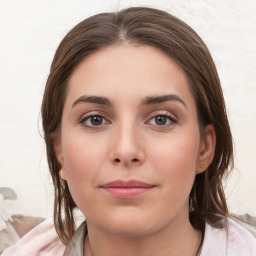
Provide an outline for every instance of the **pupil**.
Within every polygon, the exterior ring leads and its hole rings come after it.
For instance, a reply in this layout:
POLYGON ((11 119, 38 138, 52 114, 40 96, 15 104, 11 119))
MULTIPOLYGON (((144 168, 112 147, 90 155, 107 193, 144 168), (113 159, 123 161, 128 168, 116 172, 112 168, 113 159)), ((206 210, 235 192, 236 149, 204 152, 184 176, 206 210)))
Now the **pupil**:
POLYGON ((102 117, 98 116, 94 116, 91 118, 91 122, 92 124, 98 126, 96 125, 101 125, 102 123, 102 117))
POLYGON ((162 125, 166 124, 166 119, 168 119, 164 116, 157 116, 156 119, 156 124, 161 125, 162 125))

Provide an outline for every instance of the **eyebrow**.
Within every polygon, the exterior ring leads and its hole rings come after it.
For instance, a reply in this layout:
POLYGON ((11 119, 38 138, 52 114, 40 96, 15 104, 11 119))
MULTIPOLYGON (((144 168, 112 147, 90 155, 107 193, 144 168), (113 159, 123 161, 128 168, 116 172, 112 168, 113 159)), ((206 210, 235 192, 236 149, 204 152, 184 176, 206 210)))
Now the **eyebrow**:
MULTIPOLYGON (((171 95, 152 96, 149 96, 144 98, 141 103, 142 106, 157 104, 162 103, 169 101, 175 101, 181 103, 187 108, 187 106, 183 100, 178 96, 174 94, 169 94, 171 95)), ((113 106, 113 105, 109 99, 105 97, 99 96, 89 96, 83 95, 77 99, 73 104, 72 107, 74 107, 79 104, 82 103, 91 103, 103 105, 108 106, 113 106)))
POLYGON ((147 97, 143 100, 141 105, 149 105, 163 103, 169 101, 175 101, 181 103, 187 108, 187 106, 185 102, 178 96, 174 94, 171 94, 169 95, 153 96, 147 97))
POLYGON ((88 96, 84 95, 80 97, 73 103, 72 107, 74 107, 79 104, 82 103, 91 103, 103 105, 110 106, 112 106, 112 104, 108 98, 100 96, 88 96))

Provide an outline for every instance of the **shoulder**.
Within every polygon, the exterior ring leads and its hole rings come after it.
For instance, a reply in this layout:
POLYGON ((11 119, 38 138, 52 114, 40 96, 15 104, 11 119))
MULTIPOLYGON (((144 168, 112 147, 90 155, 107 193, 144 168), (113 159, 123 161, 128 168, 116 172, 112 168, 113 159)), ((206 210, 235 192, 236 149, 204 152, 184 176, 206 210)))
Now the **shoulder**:
POLYGON ((15 245, 8 248, 2 253, 2 256, 28 256, 41 255, 42 251, 46 256, 62 256, 65 250, 65 246, 59 239, 55 230, 52 218, 44 221, 34 228, 18 241, 15 245))
POLYGON ((227 218, 224 228, 215 228, 206 223, 204 242, 202 249, 201 256, 216 256, 216 255, 220 256, 224 255, 233 256, 239 255, 248 256, 256 256, 256 238, 246 229, 242 226, 231 219, 227 218))

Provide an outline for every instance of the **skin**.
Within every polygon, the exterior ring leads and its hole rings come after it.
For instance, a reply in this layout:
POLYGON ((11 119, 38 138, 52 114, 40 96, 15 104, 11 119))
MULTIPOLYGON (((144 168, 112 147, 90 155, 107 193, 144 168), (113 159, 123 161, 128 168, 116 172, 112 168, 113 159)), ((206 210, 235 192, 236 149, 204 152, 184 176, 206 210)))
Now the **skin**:
POLYGON ((89 234, 85 242, 85 255, 91 255, 90 248, 94 256, 111 255, 141 255, 196 255, 202 238, 201 233, 193 228, 189 221, 189 212, 188 199, 196 174, 204 171, 210 164, 214 155, 215 143, 215 133, 212 125, 205 126, 200 134, 196 107, 185 73, 172 59, 157 49, 149 46, 122 45, 109 47, 92 54, 80 63, 70 77, 63 112, 60 136, 55 145, 56 155, 62 167, 60 174, 63 179, 67 180, 71 193, 78 207, 86 216, 89 234), (117 179, 126 180, 135 179, 154 185, 153 189, 142 195, 132 198, 116 198, 99 187, 103 184, 117 179), (80 100, 86 96, 98 96, 107 98, 112 105, 106 105, 80 100), (167 101, 151 104, 144 104, 147 98, 164 95, 175 95, 175 97, 167 101), (93 123, 92 115, 101 117, 93 123))

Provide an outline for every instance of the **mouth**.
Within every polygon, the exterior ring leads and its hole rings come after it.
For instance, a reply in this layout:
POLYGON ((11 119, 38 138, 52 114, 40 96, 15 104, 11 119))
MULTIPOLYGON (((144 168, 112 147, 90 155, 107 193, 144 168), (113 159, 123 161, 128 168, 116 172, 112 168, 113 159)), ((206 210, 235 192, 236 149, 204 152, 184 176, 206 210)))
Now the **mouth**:
POLYGON ((123 199, 128 198, 133 198, 141 196, 149 192, 157 186, 153 184, 149 184, 141 181, 135 180, 124 181, 122 180, 116 180, 102 185, 99 187, 102 189, 107 193, 117 198, 121 198, 123 199))

